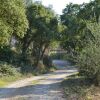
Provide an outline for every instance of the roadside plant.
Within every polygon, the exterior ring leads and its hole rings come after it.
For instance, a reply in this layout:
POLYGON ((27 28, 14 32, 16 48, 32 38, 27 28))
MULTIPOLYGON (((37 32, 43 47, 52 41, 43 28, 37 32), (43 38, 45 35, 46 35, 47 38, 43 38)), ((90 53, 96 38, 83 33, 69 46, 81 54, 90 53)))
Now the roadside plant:
POLYGON ((91 79, 93 80, 91 81, 93 81, 95 85, 99 85, 100 83, 100 24, 95 23, 93 24, 94 23, 89 23, 88 26, 89 29, 91 29, 92 33, 93 34, 95 38, 94 41, 90 41, 90 43, 88 43, 86 47, 85 47, 77 58, 77 63, 80 67, 79 68, 79 72, 83 75, 91 79))

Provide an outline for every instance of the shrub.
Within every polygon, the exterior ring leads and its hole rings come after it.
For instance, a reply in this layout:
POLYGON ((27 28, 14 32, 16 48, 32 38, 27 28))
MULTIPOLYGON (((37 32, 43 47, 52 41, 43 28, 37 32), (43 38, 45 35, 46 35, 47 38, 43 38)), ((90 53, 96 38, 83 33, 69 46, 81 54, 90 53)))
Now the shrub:
POLYGON ((77 58, 77 63, 80 67, 79 68, 80 75, 81 74, 91 79, 92 79, 95 84, 95 85, 99 85, 100 83, 100 32, 99 34, 100 30, 100 23, 98 26, 96 23, 94 27, 94 24, 90 25, 92 26, 91 29, 93 32, 94 37, 95 37, 94 41, 89 41, 91 42, 87 44, 87 45, 80 54, 77 58))
POLYGON ((4 76, 8 75, 6 76, 12 75, 16 75, 18 72, 17 71, 13 66, 3 62, 0 62, 0 76, 6 75, 4 76))

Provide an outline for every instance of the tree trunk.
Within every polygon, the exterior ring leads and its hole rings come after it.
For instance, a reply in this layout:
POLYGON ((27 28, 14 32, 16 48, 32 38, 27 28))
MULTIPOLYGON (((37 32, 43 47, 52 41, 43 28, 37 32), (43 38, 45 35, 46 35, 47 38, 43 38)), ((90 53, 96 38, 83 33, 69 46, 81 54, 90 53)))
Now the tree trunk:
POLYGON ((44 54, 46 49, 47 49, 48 45, 45 45, 43 50, 42 51, 41 58, 39 59, 43 59, 44 54))

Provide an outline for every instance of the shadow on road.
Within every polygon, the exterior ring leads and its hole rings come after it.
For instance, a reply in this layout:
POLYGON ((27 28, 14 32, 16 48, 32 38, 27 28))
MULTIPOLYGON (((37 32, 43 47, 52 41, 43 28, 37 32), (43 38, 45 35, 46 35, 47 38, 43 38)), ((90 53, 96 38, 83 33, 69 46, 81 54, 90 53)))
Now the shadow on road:
MULTIPOLYGON (((16 100, 11 98, 16 98, 14 97, 26 98, 23 100, 30 100, 32 98, 31 100, 63 100, 60 98, 62 98, 60 89, 61 89, 60 86, 61 81, 63 81, 63 79, 67 76, 71 75, 76 72, 78 71, 72 66, 73 67, 69 66, 67 67, 65 66, 69 64, 65 62, 66 63, 62 62, 64 63, 57 61, 55 61, 57 66, 61 66, 61 69, 54 72, 55 73, 48 74, 46 75, 45 73, 45 76, 48 76, 44 79, 40 79, 38 80, 40 81, 35 84, 31 83, 31 86, 30 84, 22 87, 16 88, 0 88, 0 100, 5 100, 9 98, 9 100, 16 100), (53 98, 55 99, 51 99, 49 98, 53 98), (48 98, 50 99, 47 99, 46 98, 46 97, 48 98), (62 63, 63 65, 63 66, 61 65, 62 63), (45 99, 43 98, 45 97, 45 99)), ((16 99, 17 100, 22 100, 24 99, 16 99)), ((19 83, 22 84, 24 83, 19 83)))

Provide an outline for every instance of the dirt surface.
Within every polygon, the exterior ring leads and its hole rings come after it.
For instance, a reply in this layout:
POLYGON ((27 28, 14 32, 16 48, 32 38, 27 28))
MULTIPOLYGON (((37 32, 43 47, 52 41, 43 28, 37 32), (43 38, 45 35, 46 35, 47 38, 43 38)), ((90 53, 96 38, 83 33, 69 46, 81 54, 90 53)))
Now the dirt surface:
POLYGON ((63 81, 65 77, 73 74, 77 72, 76 68, 75 68, 68 63, 67 61, 55 60, 52 62, 57 66, 58 70, 54 72, 47 74, 46 74, 39 76, 35 76, 31 78, 23 79, 25 80, 20 80, 11 84, 12 85, 7 86, 4 88, 0 89, 0 100, 66 100, 66 98, 64 98, 63 92, 60 86, 61 81, 63 81))

